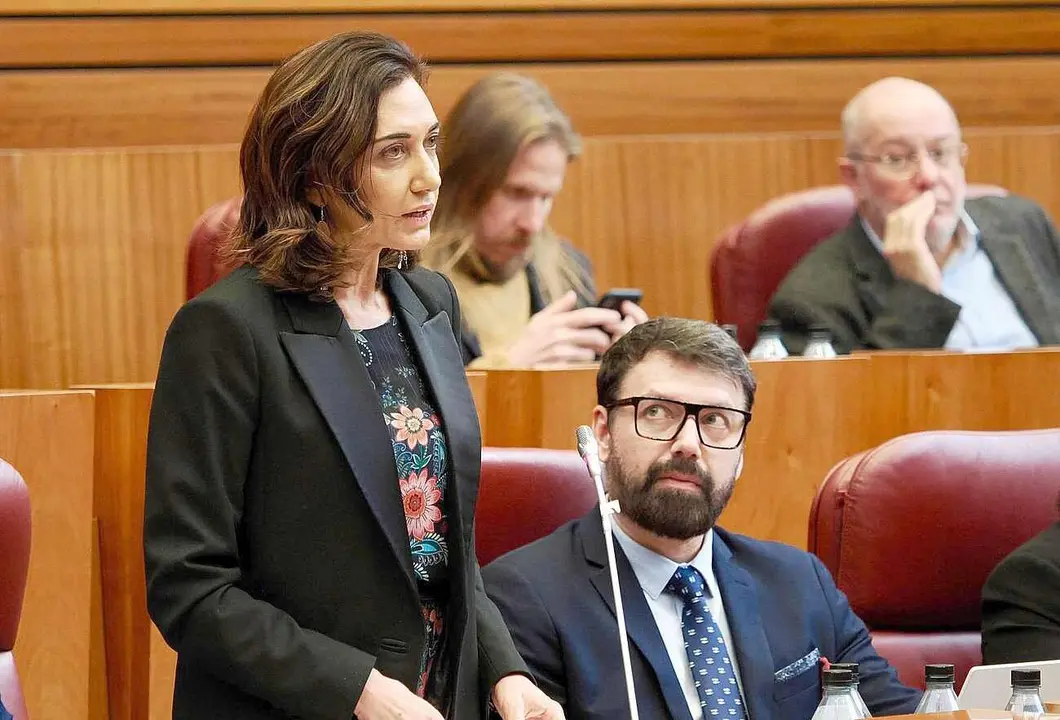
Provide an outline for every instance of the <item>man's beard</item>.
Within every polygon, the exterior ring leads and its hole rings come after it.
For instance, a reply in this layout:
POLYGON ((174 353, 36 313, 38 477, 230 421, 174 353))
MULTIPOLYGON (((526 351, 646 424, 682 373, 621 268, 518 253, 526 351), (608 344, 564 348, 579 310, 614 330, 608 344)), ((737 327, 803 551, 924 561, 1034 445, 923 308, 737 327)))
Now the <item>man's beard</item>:
POLYGON ((619 501, 620 512, 642 528, 662 537, 685 540, 704 534, 713 527, 731 497, 735 483, 730 481, 725 487, 717 487, 712 475, 691 458, 674 458, 666 462, 657 462, 650 466, 642 482, 629 476, 617 454, 612 456, 605 464, 610 498, 619 501), (661 477, 671 472, 695 476, 700 480, 700 493, 665 487, 656 487, 661 477))
POLYGON ((492 263, 484 257, 473 247, 458 261, 456 267, 463 272, 481 282, 496 284, 503 284, 525 270, 529 263, 533 245, 530 237, 521 236, 509 238, 508 242, 525 244, 529 242, 529 246, 523 254, 515 256, 503 264, 492 263))
POLYGON ((950 246, 961 227, 960 216, 957 216, 943 220, 934 218, 929 223, 925 233, 925 240, 930 251, 935 254, 944 253, 950 246))

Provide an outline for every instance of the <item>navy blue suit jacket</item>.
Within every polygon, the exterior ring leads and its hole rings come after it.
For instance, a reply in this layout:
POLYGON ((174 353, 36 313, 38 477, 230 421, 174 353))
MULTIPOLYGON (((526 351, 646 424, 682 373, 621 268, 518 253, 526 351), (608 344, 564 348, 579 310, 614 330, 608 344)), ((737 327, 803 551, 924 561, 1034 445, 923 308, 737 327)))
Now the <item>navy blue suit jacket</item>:
MULTIPOLYGON (((810 720, 821 696, 819 664, 813 661, 814 650, 832 662, 857 662, 861 666, 860 690, 873 715, 913 713, 921 693, 900 684, 895 671, 873 648, 867 629, 853 611, 822 563, 814 555, 786 545, 756 540, 715 529, 712 561, 733 639, 747 710, 751 720, 810 720)), ((487 592, 501 610, 518 648, 542 689, 564 706, 567 720, 613 720, 629 716, 611 585, 599 512, 596 508, 587 515, 564 526, 547 537, 495 560, 482 571, 487 592)), ((663 642, 632 567, 615 542, 639 714, 644 719, 690 720, 686 702, 663 642)))

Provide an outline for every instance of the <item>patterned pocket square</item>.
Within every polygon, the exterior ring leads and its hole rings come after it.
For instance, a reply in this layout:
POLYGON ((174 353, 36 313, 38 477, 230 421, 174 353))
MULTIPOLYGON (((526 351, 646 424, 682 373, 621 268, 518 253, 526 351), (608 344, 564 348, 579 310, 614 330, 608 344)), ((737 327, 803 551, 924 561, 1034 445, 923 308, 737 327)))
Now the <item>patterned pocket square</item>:
POLYGON ((818 648, 814 648, 810 653, 774 673, 774 679, 776 683, 783 682, 817 667, 821 656, 818 648))

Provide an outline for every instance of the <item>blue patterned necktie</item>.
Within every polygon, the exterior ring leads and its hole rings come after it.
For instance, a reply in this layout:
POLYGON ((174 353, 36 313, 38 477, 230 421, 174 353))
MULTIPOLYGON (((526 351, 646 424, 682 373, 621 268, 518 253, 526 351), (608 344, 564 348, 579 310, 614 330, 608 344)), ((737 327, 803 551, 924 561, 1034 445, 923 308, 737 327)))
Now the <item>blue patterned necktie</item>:
POLYGON ((691 672, 705 718, 726 718, 730 720, 745 720, 745 714, 735 675, 723 637, 707 606, 707 591, 704 579, 700 572, 691 566, 681 566, 676 570, 664 591, 677 595, 683 602, 682 625, 685 647, 691 672))

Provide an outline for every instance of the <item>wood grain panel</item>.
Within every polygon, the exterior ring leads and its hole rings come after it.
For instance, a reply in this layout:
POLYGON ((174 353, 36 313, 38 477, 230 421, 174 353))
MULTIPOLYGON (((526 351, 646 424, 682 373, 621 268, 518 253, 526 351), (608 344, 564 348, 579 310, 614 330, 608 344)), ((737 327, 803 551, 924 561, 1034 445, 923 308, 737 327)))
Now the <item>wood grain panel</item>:
POLYGON ((111 720, 131 720, 145 717, 149 703, 151 639, 151 622, 147 612, 145 590, 146 584, 142 543, 148 417, 153 390, 150 385, 95 388, 95 467, 94 500, 100 531, 102 590, 106 644, 109 709, 111 720))
POLYGON ((345 30, 371 30, 397 37, 435 63, 713 59, 797 57, 861 57, 1054 53, 1060 50, 1060 8, 1031 8, 831 9, 619 12, 527 13, 502 12, 413 14, 267 15, 11 18, 0 23, 0 68, 29 68, 272 65, 307 45, 345 30))
MULTIPOLYGON (((970 59, 699 62, 649 63, 572 63, 435 67, 428 91, 440 117, 444 117, 464 90, 488 72, 507 69, 527 73, 545 82, 583 135, 800 132, 835 132, 842 107, 862 86, 891 73, 908 76, 933 84, 952 101, 965 126, 999 127, 1052 125, 1060 115, 1060 57, 970 59)), ((45 148, 239 143, 249 112, 270 72, 264 69, 0 71, 0 148, 45 148)))
POLYGON ((1041 391, 1043 380, 1060 372, 1060 349, 1048 348, 1030 351, 956 354, 941 351, 909 352, 874 352, 861 354, 870 361, 873 383, 885 391, 876 393, 869 410, 867 425, 873 429, 869 445, 875 446, 897 435, 925 430, 953 429, 972 430, 1011 430, 1034 429, 1060 426, 1060 398, 1057 394, 1041 391))
MULTIPOLYGON (((349 12, 355 9, 362 12, 515 11, 610 9, 619 10, 688 9, 727 9, 743 7, 783 8, 836 7, 837 0, 684 0, 360 0, 355 3, 347 0, 0 0, 0 15, 95 14, 182 13, 188 14, 278 12, 349 12)), ((842 0, 843 7, 904 6, 943 6, 952 4, 952 0, 917 0, 914 4, 908 0, 842 0)), ((1049 5, 1054 0, 961 0, 961 6, 1024 6, 1049 5)))
POLYGON ((237 192, 234 148, 210 148, 141 152, 79 152, 0 156, 0 167, 16 170, 24 202, 8 212, 21 215, 22 236, 0 245, 0 264, 17 277, 17 298, 0 306, 0 339, 11 339, 11 347, 24 347, 24 361, 0 360, 0 387, 62 387, 79 384, 153 380, 164 330, 183 298, 184 248, 189 230, 201 211, 215 200, 237 192))
POLYGON ((818 486, 829 470, 839 459, 871 447, 872 428, 865 420, 870 416, 867 411, 875 396, 864 391, 871 384, 870 363, 866 358, 842 358, 826 361, 793 358, 782 362, 760 361, 751 364, 758 383, 753 419, 747 430, 744 471, 737 482, 736 489, 719 522, 726 528, 760 538, 780 541, 802 548, 806 547, 809 511, 818 486))
MULTIPOLYGON (((875 353, 823 361, 799 358, 751 363, 759 385, 752 422, 748 428, 744 470, 720 522, 730 530, 806 548, 808 515, 817 487, 837 462, 901 434, 934 429, 1008 430, 1060 427, 1060 402, 1055 393, 1041 393, 1042 380, 1060 371, 1060 349, 1007 353, 875 353)), ((486 442, 493 445, 572 449, 574 428, 590 419, 595 395, 595 367, 566 370, 489 371, 491 428, 486 442)))
POLYGON ((596 364, 591 365, 529 371, 521 370, 491 370, 487 372, 487 403, 489 420, 484 445, 498 447, 534 447, 570 449, 575 447, 575 431, 579 425, 589 422, 596 397, 595 388, 596 364))
MULTIPOLYGON (((29 487, 32 509, 33 536, 27 589, 15 652, 29 714, 35 720, 85 720, 89 719, 92 621, 92 564, 96 541, 92 523, 93 429, 93 396, 86 392, 52 392, 44 393, 0 393, 0 455, 19 470, 29 487)), ((4 353, 8 352, 7 338, 3 336, 4 353)))
POLYGON ((726 225, 745 216, 768 198, 794 190, 835 181, 835 160, 840 145, 833 137, 741 136, 699 136, 693 137, 610 138, 590 141, 583 159, 572 170, 566 187, 556 203, 554 225, 592 257, 600 290, 610 287, 641 287, 645 292, 644 305, 650 314, 673 314, 695 317, 710 317, 710 302, 706 271, 712 243, 726 225))
MULTIPOLYGON (((193 223, 205 207, 238 192, 234 147, 65 152, 41 151, 0 155, 0 193, 6 192, 13 209, 0 215, 0 274, 5 301, 0 304, 0 387, 66 387, 73 384, 153 381, 164 330, 183 298, 184 247, 193 223)), ((571 169, 553 215, 553 224, 594 259, 598 287, 639 286, 645 290, 645 306, 651 314, 711 317, 707 268, 712 244, 724 229, 776 195, 834 181, 839 142, 835 135, 770 134, 589 138, 584 155, 571 169)), ((1002 131, 969 131, 969 176, 972 181, 998 183, 1040 201, 1051 214, 1060 214, 1060 128, 1015 128, 1002 131)))

